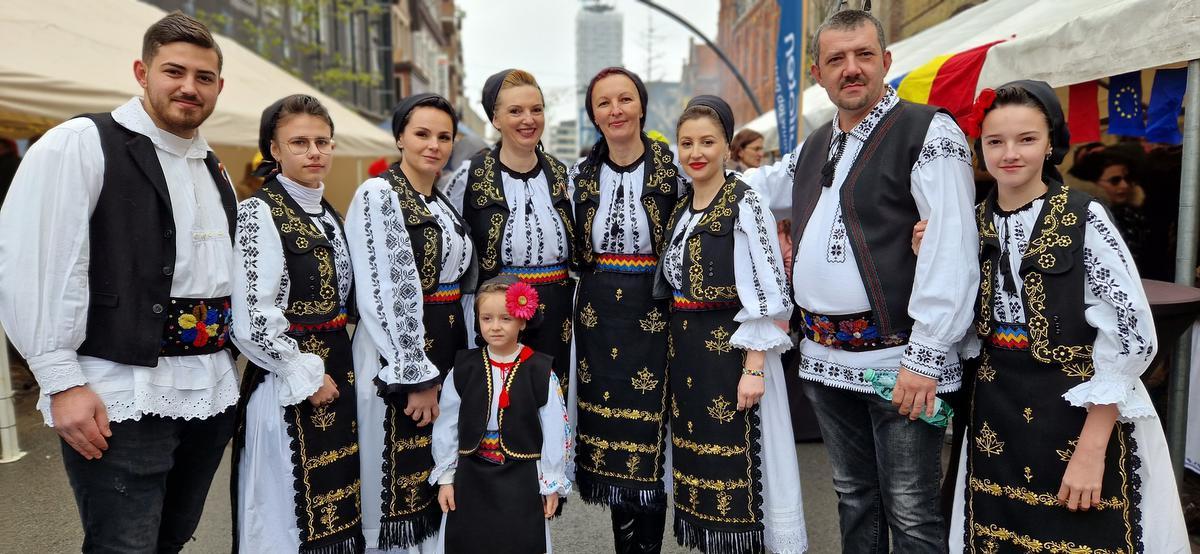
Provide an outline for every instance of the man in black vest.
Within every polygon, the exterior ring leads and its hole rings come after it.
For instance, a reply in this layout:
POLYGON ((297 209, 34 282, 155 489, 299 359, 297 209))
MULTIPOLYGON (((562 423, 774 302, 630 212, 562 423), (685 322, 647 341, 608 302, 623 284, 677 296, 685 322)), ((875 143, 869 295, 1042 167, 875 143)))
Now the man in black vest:
POLYGON ((48 131, 24 158, 0 215, 0 319, 42 387, 39 409, 61 437, 63 459, 84 528, 83 552, 179 552, 195 531, 212 479, 233 430, 238 381, 227 334, 233 256, 231 239, 236 207, 232 184, 197 129, 213 111, 221 86, 221 52, 205 25, 176 11, 152 25, 145 34, 141 58, 133 62, 133 73, 144 93, 111 112, 74 118, 48 131))
POLYGON ((799 346, 800 372, 806 396, 812 401, 829 451, 839 507, 843 549, 847 552, 937 553, 946 550, 943 519, 939 509, 939 474, 943 429, 915 420, 922 412, 932 414, 936 394, 958 390, 962 372, 956 346, 970 328, 978 283, 977 238, 972 209, 974 190, 967 140, 950 115, 936 108, 904 101, 883 81, 891 64, 881 24, 867 12, 846 9, 831 16, 814 34, 812 74, 838 109, 833 121, 814 130, 801 147, 777 164, 748 175, 749 183, 773 199, 775 209, 790 209, 794 247, 793 281, 803 340, 799 346), (938 224, 936 249, 929 249, 928 234, 918 257, 910 250, 911 226, 931 213, 938 224), (867 370, 897 379, 892 403, 880 397, 866 378, 867 370))

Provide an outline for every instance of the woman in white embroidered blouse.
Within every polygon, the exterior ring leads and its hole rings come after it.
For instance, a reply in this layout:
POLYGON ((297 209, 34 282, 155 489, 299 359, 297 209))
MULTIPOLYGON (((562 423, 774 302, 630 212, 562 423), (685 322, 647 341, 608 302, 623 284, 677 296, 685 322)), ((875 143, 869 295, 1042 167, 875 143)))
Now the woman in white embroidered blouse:
POLYGON ((239 432, 235 439, 236 535, 238 547, 246 552, 297 552, 320 548, 360 548, 363 543, 357 499, 359 487, 353 368, 346 310, 351 303, 352 273, 340 215, 323 199, 324 182, 333 162, 333 123, 326 109, 314 97, 293 94, 265 109, 259 138, 264 160, 257 173, 267 174, 262 189, 239 205, 235 251, 232 338, 249 361, 243 380, 239 432), (334 508, 338 519, 323 518, 322 507, 313 500, 343 490, 352 494, 325 504, 334 508))
POLYGON ((393 552, 419 552, 435 547, 440 514, 434 489, 425 481, 433 467, 430 424, 438 415, 438 391, 458 349, 466 348, 466 322, 460 302, 462 288, 472 289, 474 277, 474 250, 464 221, 448 199, 434 186, 450 155, 457 127, 457 115, 446 98, 425 92, 403 99, 394 112, 392 129, 403 158, 378 177, 367 180, 356 190, 347 217, 347 234, 353 263, 360 320, 354 341, 360 426, 363 525, 368 547, 393 552))

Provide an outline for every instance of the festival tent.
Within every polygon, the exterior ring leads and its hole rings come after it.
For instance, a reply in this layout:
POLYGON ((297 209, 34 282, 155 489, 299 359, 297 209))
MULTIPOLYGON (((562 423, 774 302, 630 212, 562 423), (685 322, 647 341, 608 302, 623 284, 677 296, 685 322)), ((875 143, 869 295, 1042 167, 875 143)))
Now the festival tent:
MULTIPOLYGON (((141 53, 141 39, 147 27, 166 14, 161 9, 135 0, 109 0, 82 2, 71 0, 15 0, 4 4, 4 15, 0 23, 0 125, 0 137, 23 138, 38 134, 63 121, 81 113, 109 111, 141 92, 133 76, 132 63, 141 53)), ((365 180, 368 164, 382 156, 397 156, 391 134, 318 90, 228 38, 216 36, 224 56, 222 75, 225 85, 212 115, 201 128, 201 133, 219 155, 236 183, 256 152, 259 121, 263 108, 288 94, 303 93, 316 97, 328 108, 335 123, 336 158, 326 191, 334 205, 344 209, 358 184, 365 180)))
MULTIPOLYGON (((1000 41, 987 50, 974 91, 1019 79, 1042 79, 1057 88, 1134 71, 1179 65, 1200 57, 1200 2, 1182 0, 990 0, 919 33, 888 46, 892 54, 892 65, 886 79, 891 82, 932 61, 1000 41)), ((814 85, 803 91, 803 134, 831 120, 836 110, 822 87, 814 85)), ((778 148, 774 111, 769 111, 745 125, 768 135, 767 150, 778 148)))

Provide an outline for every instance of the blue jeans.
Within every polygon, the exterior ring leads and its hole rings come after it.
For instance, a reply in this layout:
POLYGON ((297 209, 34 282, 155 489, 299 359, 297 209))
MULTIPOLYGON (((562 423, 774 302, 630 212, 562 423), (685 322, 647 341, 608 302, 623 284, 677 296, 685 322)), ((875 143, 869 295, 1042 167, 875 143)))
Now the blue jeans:
POLYGON ((920 421, 908 421, 890 402, 876 395, 838 389, 803 380, 803 390, 813 405, 829 454, 835 488, 839 499, 838 505, 843 553, 889 553, 889 530, 894 552, 907 554, 926 553, 942 554, 947 551, 944 521, 939 507, 942 439, 945 431, 920 421))
POLYGON ((112 436, 107 440, 109 447, 98 460, 87 460, 63 441, 62 452, 66 472, 74 493, 85 535, 82 551, 86 553, 178 553, 192 536, 198 524, 212 480, 235 427, 235 409, 231 408, 220 414, 203 420, 186 420, 147 415, 136 421, 125 421, 111 424, 112 436))

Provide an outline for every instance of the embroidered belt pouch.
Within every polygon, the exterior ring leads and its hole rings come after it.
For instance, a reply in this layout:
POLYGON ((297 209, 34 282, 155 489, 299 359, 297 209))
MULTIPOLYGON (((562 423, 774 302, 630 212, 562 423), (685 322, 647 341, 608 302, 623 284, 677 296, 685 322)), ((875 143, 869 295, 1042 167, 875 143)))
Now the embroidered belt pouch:
POLYGON ((205 355, 219 352, 229 346, 229 327, 231 319, 231 297, 207 298, 171 298, 165 307, 167 317, 160 349, 159 357, 205 355))
POLYGON ((807 339, 823 346, 851 352, 871 351, 903 345, 908 343, 910 331, 905 330, 885 335, 880 334, 878 325, 871 312, 841 315, 826 315, 814 313, 801 308, 802 332, 807 339))

